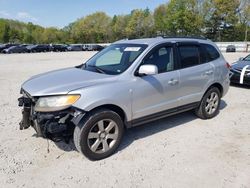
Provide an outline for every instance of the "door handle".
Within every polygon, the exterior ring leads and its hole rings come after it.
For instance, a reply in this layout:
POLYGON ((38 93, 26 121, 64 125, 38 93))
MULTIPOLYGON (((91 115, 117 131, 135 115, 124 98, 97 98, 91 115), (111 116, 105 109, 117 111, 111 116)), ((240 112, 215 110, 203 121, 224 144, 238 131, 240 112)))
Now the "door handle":
POLYGON ((172 80, 168 81, 168 84, 173 86, 174 85, 178 84, 179 82, 179 81, 175 79, 170 79, 172 80))
POLYGON ((213 71, 211 70, 207 71, 206 70, 205 75, 212 75, 213 73, 213 71))

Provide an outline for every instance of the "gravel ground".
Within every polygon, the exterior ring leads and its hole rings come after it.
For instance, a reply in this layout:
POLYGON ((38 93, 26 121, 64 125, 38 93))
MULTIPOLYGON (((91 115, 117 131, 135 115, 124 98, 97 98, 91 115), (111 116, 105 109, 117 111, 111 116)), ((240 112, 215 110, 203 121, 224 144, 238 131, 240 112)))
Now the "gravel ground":
MULTIPOLYGON (((229 92, 222 101, 220 114, 215 119, 203 121, 197 118, 190 112, 181 114, 128 130, 118 152, 105 160, 94 162, 89 161, 75 150, 73 144, 55 143, 40 138, 36 138, 33 129, 19 131, 19 123, 21 116, 21 110, 16 106, 21 83, 33 75, 54 69, 78 65, 94 54, 90 52, 72 52, 66 53, 22 54, 0 55, 0 160, 0 179, 1 187, 103 187, 183 187, 223 187, 227 188, 232 187, 250 188, 250 88, 232 86, 229 92)), ((240 57, 247 55, 242 53, 233 53, 231 54, 224 54, 228 62, 232 63, 240 57)))

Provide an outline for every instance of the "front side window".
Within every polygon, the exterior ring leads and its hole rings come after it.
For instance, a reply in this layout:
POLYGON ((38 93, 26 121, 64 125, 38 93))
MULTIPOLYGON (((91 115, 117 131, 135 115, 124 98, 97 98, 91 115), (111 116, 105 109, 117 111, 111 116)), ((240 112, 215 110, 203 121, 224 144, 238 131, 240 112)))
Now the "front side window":
POLYGON ((122 73, 129 68, 132 64, 137 58, 147 47, 147 45, 141 44, 113 44, 98 53, 83 65, 83 69, 90 71, 98 72, 101 73, 105 74, 116 75, 122 73))
POLYGON ((197 65, 200 63, 199 60, 200 62, 199 58, 200 60, 199 53, 199 48, 198 46, 188 45, 184 45, 186 46, 181 46, 179 47, 180 59, 182 68, 185 68, 197 65))
POLYGON ((174 66, 173 51, 173 47, 165 46, 166 47, 161 47, 153 51, 149 56, 145 58, 142 64, 143 65, 150 65, 148 64, 155 65, 158 69, 158 73, 162 73, 172 71, 174 70, 174 66))

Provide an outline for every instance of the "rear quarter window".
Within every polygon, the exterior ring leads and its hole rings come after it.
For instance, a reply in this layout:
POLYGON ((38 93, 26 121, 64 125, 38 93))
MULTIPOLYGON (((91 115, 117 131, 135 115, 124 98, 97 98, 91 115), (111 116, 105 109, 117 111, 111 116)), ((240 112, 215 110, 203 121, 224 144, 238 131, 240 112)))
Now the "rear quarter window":
POLYGON ((207 44, 201 44, 202 48, 202 57, 203 55, 202 62, 204 63, 216 60, 217 59, 221 56, 220 55, 216 48, 214 46, 207 44))

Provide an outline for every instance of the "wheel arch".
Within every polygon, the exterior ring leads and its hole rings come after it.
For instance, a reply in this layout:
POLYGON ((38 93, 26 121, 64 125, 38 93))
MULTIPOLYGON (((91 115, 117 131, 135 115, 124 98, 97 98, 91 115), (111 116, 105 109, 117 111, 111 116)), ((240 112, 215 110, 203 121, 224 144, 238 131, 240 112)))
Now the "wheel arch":
POLYGON ((99 106, 92 108, 94 109, 89 110, 89 112, 90 112, 100 109, 108 109, 117 113, 121 118, 124 123, 128 122, 127 121, 127 116, 125 112, 120 106, 112 104, 104 104, 99 106))
POLYGON ((223 87, 220 83, 216 82, 217 83, 214 83, 208 87, 208 88, 205 93, 207 93, 207 91, 213 87, 215 87, 219 89, 221 96, 223 96, 223 91, 224 93, 223 87))

